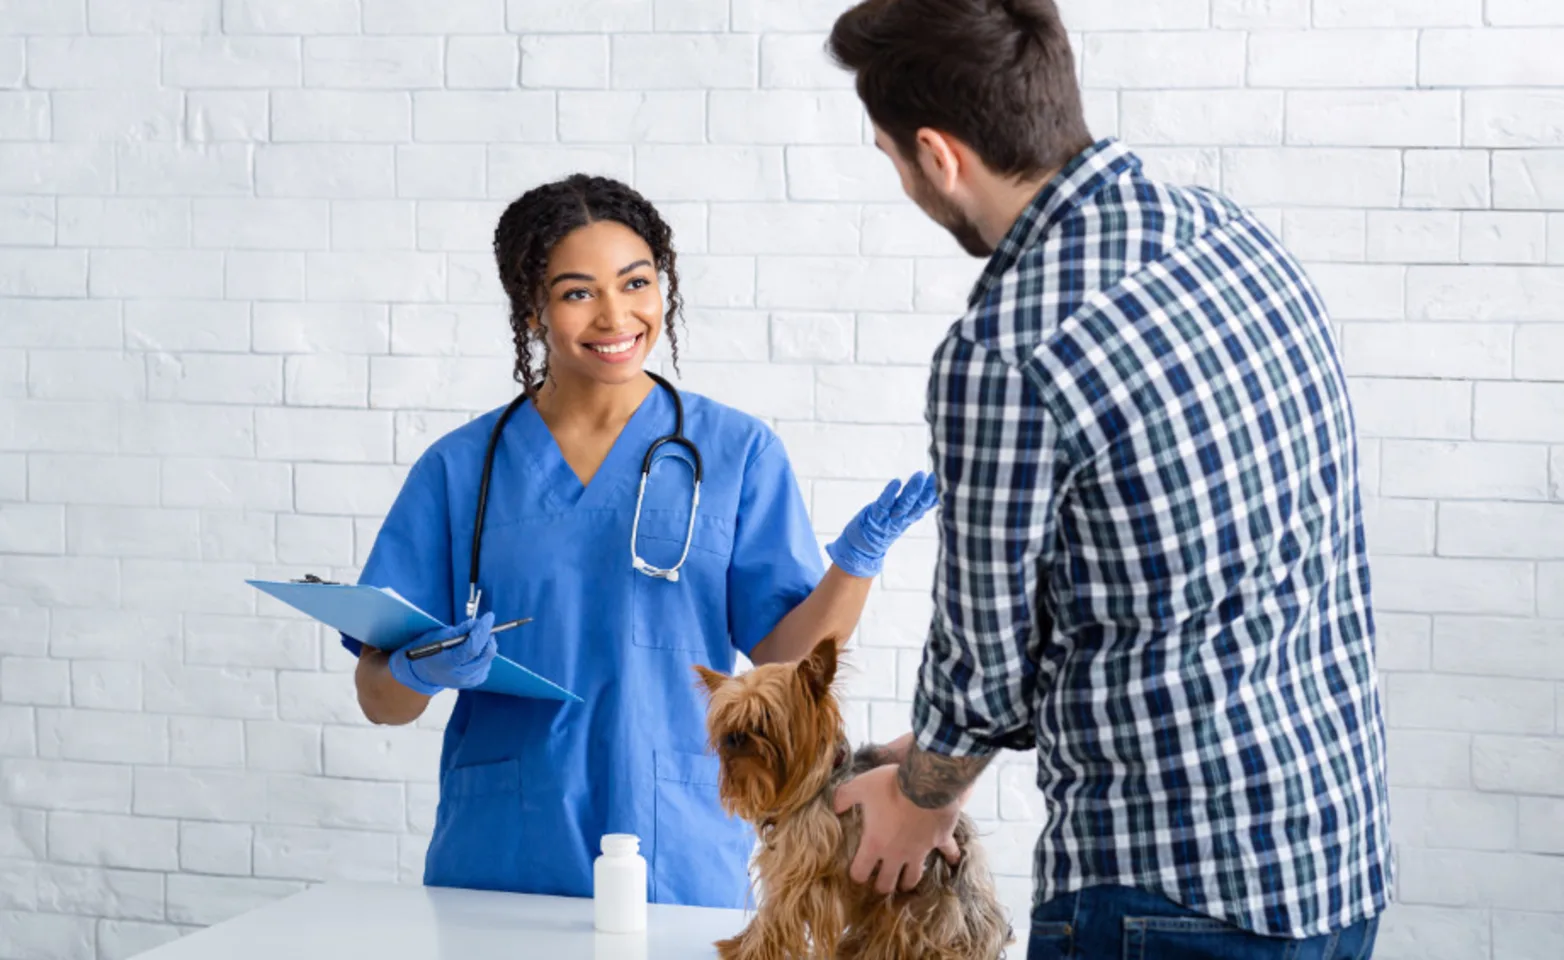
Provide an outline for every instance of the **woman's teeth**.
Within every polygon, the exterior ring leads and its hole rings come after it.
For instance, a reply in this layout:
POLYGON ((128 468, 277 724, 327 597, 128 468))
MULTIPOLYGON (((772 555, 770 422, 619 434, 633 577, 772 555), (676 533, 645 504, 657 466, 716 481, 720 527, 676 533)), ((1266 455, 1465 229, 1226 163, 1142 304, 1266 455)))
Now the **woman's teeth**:
POLYGON ((607 345, 590 345, 590 349, 601 354, 611 355, 623 353, 631 349, 638 341, 640 337, 636 337, 615 344, 607 345))

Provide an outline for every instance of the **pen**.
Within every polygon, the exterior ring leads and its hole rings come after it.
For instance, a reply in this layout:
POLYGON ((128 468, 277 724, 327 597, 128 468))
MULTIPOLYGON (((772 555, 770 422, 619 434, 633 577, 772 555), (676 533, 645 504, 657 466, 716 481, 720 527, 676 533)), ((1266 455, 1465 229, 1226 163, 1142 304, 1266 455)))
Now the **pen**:
MULTIPOLYGON (((425 658, 455 647, 464 642, 468 635, 465 634, 428 644, 410 650, 407 655, 407 660, 415 660, 425 658)), ((532 618, 522 618, 497 625, 490 630, 491 635, 499 633, 530 622, 532 618)))

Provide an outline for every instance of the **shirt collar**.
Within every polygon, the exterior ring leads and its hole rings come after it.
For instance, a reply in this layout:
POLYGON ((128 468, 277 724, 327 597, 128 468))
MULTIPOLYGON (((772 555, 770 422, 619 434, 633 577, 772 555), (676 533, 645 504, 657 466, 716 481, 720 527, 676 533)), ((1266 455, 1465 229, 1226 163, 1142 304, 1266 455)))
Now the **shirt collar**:
POLYGON ((1109 137, 1099 140, 1074 156, 1056 175, 1045 184, 1023 210, 991 256, 969 299, 969 307, 976 305, 1009 269, 1054 226, 1083 205, 1104 186, 1127 173, 1138 173, 1142 167, 1139 158, 1116 138, 1109 137))

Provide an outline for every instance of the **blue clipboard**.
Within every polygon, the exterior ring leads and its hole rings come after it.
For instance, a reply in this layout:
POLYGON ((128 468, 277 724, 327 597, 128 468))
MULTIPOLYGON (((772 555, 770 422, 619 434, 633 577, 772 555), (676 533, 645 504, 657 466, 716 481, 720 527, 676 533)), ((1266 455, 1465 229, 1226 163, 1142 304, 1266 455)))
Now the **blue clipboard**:
MULTIPOLYGON (((414 605, 389 588, 321 582, 272 581, 247 579, 248 584, 348 636, 387 652, 395 651, 430 630, 447 625, 414 605)), ((492 662, 488 678, 474 689, 526 698, 564 700, 582 702, 582 698, 506 658, 496 655, 492 662)))

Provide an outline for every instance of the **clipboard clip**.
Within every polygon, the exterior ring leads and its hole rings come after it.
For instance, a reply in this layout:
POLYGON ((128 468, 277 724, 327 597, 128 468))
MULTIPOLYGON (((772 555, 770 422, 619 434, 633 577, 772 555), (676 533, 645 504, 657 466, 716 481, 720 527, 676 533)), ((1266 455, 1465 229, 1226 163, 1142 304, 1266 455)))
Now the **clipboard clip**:
POLYGON ((305 574, 302 579, 293 579, 288 582, 295 583, 310 583, 328 585, 344 585, 335 581, 325 580, 313 574, 305 574))

